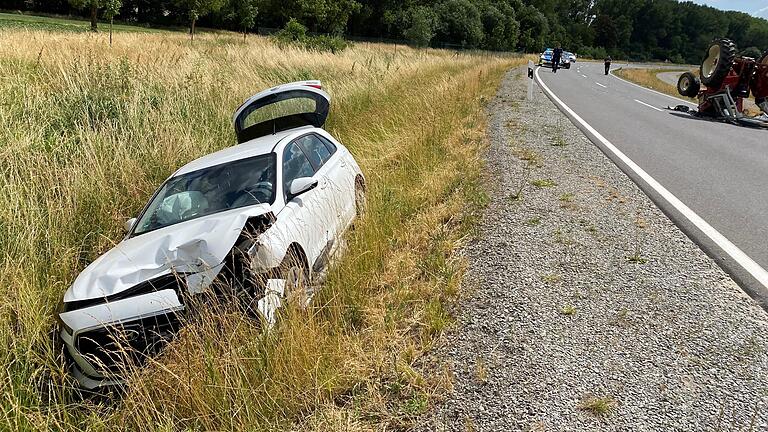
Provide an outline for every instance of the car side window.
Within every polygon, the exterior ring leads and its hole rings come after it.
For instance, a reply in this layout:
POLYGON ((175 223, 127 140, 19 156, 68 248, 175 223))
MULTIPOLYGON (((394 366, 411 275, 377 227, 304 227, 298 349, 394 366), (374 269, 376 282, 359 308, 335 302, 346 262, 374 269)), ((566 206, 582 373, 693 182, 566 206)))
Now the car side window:
POLYGON ((319 170, 322 165, 330 159, 331 154, 328 149, 316 134, 309 134, 297 139, 296 141, 302 148, 312 164, 315 168, 315 170, 319 170))
POLYGON ((331 142, 327 139, 323 137, 319 137, 325 145, 331 155, 333 155, 336 151, 336 146, 331 142))
POLYGON ((285 148, 283 158, 283 190, 286 198, 289 192, 291 182, 297 178, 304 177, 311 177, 315 174, 315 170, 304 152, 295 140, 285 148))

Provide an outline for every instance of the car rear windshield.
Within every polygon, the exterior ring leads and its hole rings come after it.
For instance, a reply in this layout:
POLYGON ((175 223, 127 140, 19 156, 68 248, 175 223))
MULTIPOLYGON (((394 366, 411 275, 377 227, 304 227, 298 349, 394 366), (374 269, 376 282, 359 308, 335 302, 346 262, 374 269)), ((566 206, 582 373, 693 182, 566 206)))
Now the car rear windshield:
POLYGON ((269 154, 218 165, 177 176, 170 179, 158 190, 136 223, 134 235, 140 234, 196 218, 232 209, 264 203, 273 203, 275 196, 275 154, 269 154))

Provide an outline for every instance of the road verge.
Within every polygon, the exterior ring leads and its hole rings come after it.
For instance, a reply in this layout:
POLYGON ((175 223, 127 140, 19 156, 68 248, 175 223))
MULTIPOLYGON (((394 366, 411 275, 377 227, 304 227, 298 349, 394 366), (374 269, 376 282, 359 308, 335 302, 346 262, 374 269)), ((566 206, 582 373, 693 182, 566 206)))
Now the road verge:
POLYGON ((491 201, 484 217, 479 239, 466 248, 469 265, 465 303, 459 313, 458 324, 434 355, 446 360, 454 378, 454 388, 437 410, 424 419, 423 430, 686 430, 727 427, 768 428, 768 396, 762 384, 768 377, 768 322, 756 303, 741 292, 736 284, 668 219, 662 211, 579 131, 540 91, 528 104, 520 70, 510 73, 489 108, 489 149, 486 159, 486 184, 491 201))

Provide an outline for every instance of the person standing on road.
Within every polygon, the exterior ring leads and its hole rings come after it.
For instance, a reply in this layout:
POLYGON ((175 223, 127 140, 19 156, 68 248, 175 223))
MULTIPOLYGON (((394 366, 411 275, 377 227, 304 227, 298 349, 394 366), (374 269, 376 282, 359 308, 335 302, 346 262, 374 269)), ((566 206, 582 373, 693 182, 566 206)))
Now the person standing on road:
POLYGON ((552 59, 552 65, 553 73, 556 73, 559 67, 563 52, 563 50, 560 45, 561 44, 557 44, 555 49, 553 50, 552 59))
POLYGON ((609 73, 612 61, 612 60, 611 56, 607 56, 604 60, 605 66, 605 75, 608 75, 609 73))

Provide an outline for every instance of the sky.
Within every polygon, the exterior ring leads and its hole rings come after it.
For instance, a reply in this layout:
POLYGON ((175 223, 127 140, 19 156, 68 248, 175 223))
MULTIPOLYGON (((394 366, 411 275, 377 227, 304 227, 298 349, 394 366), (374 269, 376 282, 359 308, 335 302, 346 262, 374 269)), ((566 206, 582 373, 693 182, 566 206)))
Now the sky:
POLYGON ((735 10, 745 12, 750 14, 756 16, 768 19, 768 0, 693 0, 695 3, 707 5, 720 9, 727 10, 735 10))

